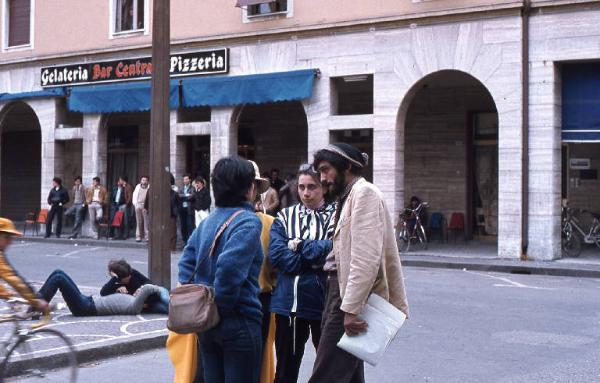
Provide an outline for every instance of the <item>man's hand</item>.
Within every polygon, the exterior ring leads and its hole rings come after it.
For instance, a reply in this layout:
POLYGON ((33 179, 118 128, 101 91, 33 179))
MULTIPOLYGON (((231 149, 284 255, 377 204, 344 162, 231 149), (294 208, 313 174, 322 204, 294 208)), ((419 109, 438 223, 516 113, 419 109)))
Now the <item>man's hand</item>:
POLYGON ((344 320, 344 325, 345 331, 348 336, 355 336, 360 334, 366 331, 368 327, 368 323, 366 321, 358 319, 357 315, 348 313, 345 313, 344 320))
POLYGON ((49 312, 49 303, 42 299, 35 299, 32 303, 31 301, 31 306, 37 311, 45 314, 45 313, 49 312))
POLYGON ((120 287, 116 289, 117 292, 123 294, 128 294, 127 288, 123 286, 120 287))

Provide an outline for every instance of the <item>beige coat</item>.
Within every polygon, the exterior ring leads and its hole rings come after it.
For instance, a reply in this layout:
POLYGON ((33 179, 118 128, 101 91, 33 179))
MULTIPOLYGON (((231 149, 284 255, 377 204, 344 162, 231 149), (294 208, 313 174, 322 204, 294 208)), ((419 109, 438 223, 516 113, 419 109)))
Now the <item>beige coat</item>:
POLYGON ((377 187, 363 179, 359 179, 354 185, 346 201, 340 214, 340 219, 333 236, 333 248, 338 272, 338 276, 342 301, 341 310, 348 313, 359 314, 371 293, 381 296, 408 316, 408 307, 399 255, 394 235, 394 228, 391 216, 383 200, 381 193, 377 187))

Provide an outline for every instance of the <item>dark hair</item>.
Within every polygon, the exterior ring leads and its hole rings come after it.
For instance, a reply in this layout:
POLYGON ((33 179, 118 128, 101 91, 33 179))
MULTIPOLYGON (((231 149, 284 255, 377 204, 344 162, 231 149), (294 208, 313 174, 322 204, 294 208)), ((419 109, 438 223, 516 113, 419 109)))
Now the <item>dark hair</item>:
POLYGON ((237 156, 231 156, 220 159, 216 164, 212 172, 211 182, 215 200, 216 207, 228 207, 239 206, 246 202, 246 195, 255 178, 254 166, 247 160, 237 156))
POLYGON ((274 171, 275 172, 279 173, 279 169, 275 168, 271 169, 271 175, 274 171))
POLYGON ((191 177, 189 173, 184 173, 186 174, 183 174, 182 178, 183 178, 187 177, 191 179, 191 177))
POLYGON ((417 196, 413 196, 410 198, 410 202, 416 201, 415 202, 419 203, 421 202, 419 198, 417 196))
POLYGON ((119 178, 127 183, 128 181, 128 177, 125 175, 120 176, 119 178))
POLYGON ((81 176, 76 176, 74 179, 74 181, 78 181, 76 180, 82 181, 82 180, 81 176))
POLYGON ((100 183, 100 178, 99 177, 95 177, 94 176, 93 181, 98 181, 96 182, 100 183))
POLYGON ((146 178, 149 182, 149 176, 145 175, 142 175, 140 178, 140 180, 144 178, 146 178))
POLYGON ((116 260, 115 261, 114 259, 109 262, 108 267, 109 272, 114 272, 120 280, 127 277, 130 276, 132 272, 132 268, 131 267, 124 259, 116 260))
MULTIPOLYGON (((320 163, 325 161, 330 163, 335 168, 338 173, 342 173, 349 168, 351 173, 358 176, 362 174, 362 168, 354 164, 340 155, 325 149, 321 149, 314 154, 313 166, 317 169, 320 163)), ((351 145, 343 143, 334 143, 334 145, 345 153, 351 158, 366 166, 362 153, 357 149, 351 145)))
POLYGON ((62 185, 62 179, 58 177, 54 177, 53 180, 53 182, 57 183, 58 185, 62 185))
POLYGON ((205 187, 206 185, 206 181, 203 177, 199 176, 195 178, 195 181, 198 182, 202 183, 205 187))

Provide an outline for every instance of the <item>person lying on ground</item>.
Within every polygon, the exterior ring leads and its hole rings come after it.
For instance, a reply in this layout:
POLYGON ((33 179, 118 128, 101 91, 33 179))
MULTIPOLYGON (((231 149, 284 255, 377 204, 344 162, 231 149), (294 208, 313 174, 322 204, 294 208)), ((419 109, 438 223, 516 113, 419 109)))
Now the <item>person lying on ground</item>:
POLYGON ((113 294, 105 296, 95 295, 86 295, 82 294, 77 286, 70 276, 61 270, 54 270, 37 293, 49 304, 59 290, 62 294, 64 300, 69 309, 74 316, 129 315, 136 315, 141 313, 148 298, 154 295, 159 295, 161 291, 159 286, 148 284, 141 286, 133 295, 125 294, 113 294))
MULTIPOLYGON (((137 270, 132 268, 123 258, 119 260, 111 260, 108 265, 108 271, 111 278, 101 289, 100 296, 106 296, 117 293, 124 294, 133 295, 141 286, 154 283, 149 278, 137 270)), ((163 287, 159 287, 160 291, 159 295, 153 295, 148 299, 146 312, 168 314, 169 294, 167 289, 163 287)))

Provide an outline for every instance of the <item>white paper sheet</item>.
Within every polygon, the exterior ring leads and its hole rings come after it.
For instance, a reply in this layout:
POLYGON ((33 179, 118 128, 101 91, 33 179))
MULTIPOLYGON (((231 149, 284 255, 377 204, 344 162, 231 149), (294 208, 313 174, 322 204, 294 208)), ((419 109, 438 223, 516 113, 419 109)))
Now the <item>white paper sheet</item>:
POLYGON ((344 333, 337 346, 360 359, 374 366, 378 363, 389 345, 406 319, 406 315, 384 299, 375 294, 371 294, 362 312, 358 317, 368 323, 367 331, 357 336, 349 336, 344 333))

